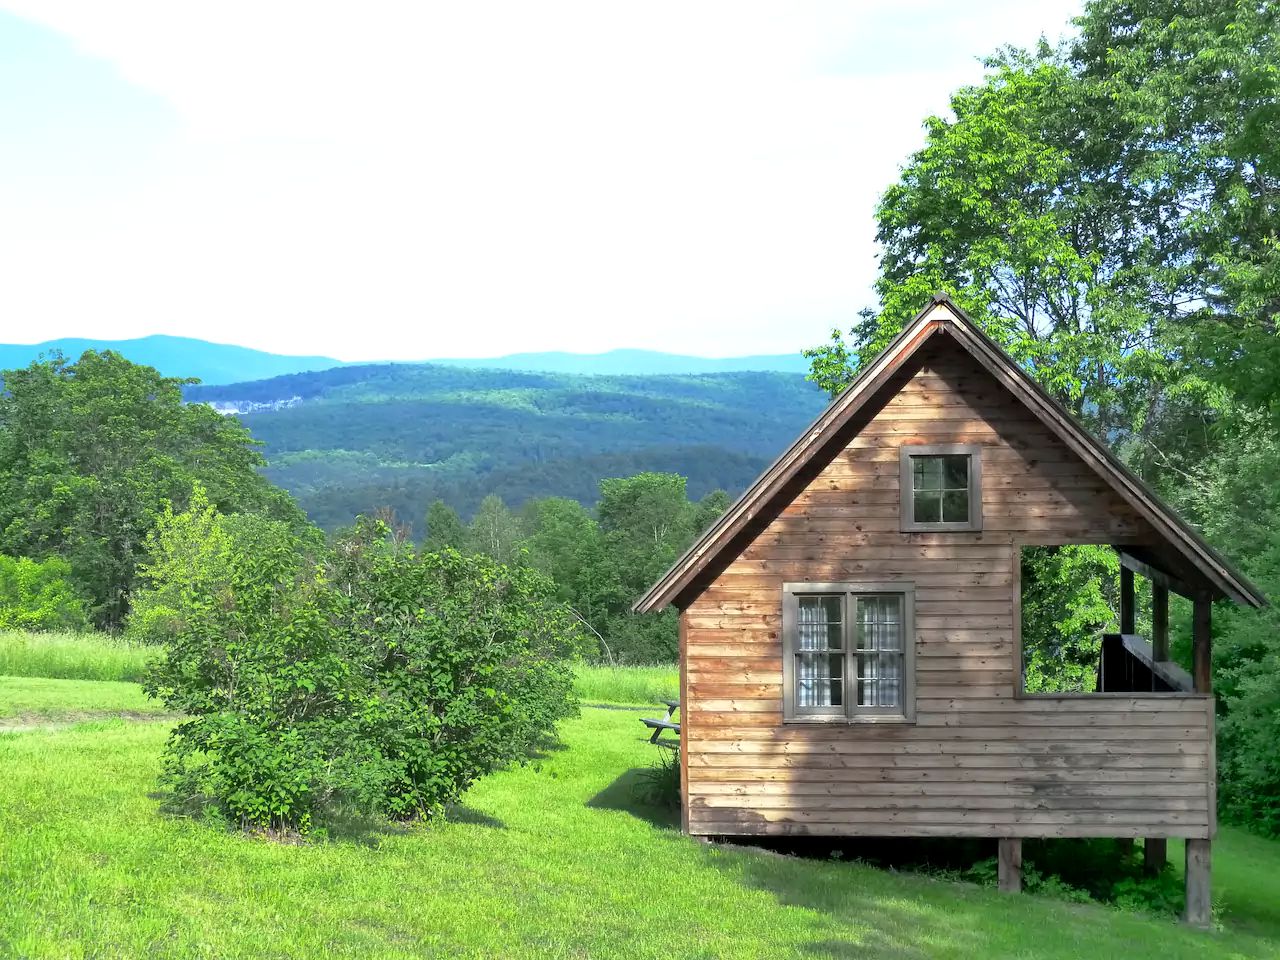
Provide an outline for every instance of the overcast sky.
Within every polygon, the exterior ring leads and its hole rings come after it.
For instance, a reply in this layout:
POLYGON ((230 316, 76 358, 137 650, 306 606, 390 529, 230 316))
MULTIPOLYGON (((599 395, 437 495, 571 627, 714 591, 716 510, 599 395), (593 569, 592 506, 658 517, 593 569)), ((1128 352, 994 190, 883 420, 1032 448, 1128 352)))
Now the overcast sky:
POLYGON ((950 90, 981 78, 979 58, 1000 45, 1062 36, 1081 3, 1062 0, 848 0, 842 3, 551 2, 348 3, 0 0, 0 342, 32 342, 64 336, 119 338, 168 333, 347 360, 492 355, 524 350, 646 348, 712 356, 792 352, 817 343, 870 302, 875 269, 873 204, 922 137, 922 118, 946 110, 950 90))

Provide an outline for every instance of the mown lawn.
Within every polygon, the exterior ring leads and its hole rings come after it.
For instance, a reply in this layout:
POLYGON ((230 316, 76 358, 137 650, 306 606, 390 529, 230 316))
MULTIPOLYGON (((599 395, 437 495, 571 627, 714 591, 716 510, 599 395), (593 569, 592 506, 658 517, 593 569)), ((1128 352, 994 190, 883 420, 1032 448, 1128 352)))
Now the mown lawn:
POLYGON ((147 697, 137 683, 0 676, 0 729, 34 723, 64 723, 113 717, 142 718, 164 714, 164 706, 147 697))
MULTIPOLYGON (((1029 896, 1006 898, 993 890, 844 863, 810 861, 700 844, 677 833, 672 811, 647 806, 637 795, 655 749, 642 741, 638 710, 590 708, 564 728, 566 747, 527 767, 497 774, 478 785, 449 821, 428 827, 351 831, 305 846, 281 846, 161 814, 154 794, 158 752, 168 727, 164 722, 106 721, 63 729, 0 734, 0 938, 0 956, 25 958, 222 957, 230 958, 409 957, 747 958, 1119 957, 1272 957, 1280 955, 1280 846, 1225 829, 1216 848, 1216 881, 1224 932, 1205 934, 1150 916, 1029 896)), ((90 693, 70 686, 67 699, 83 706, 90 693)))

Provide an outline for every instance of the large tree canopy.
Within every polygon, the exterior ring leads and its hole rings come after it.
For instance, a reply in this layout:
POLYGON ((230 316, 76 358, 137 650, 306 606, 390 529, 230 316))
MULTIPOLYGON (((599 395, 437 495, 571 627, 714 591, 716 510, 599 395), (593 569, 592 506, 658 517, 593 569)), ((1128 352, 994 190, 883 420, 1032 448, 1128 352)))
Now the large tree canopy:
POLYGON ((75 363, 60 356, 4 373, 4 392, 0 396, 0 552, 36 558, 58 555, 69 561, 75 579, 91 602, 93 619, 102 627, 117 628, 126 614, 138 564, 143 557, 147 537, 167 503, 183 506, 196 483, 202 486, 218 509, 228 513, 254 511, 280 518, 301 530, 307 522, 288 496, 265 481, 256 470, 263 461, 247 430, 235 418, 222 416, 204 404, 185 404, 181 394, 182 380, 164 377, 152 368, 134 364, 114 352, 88 351, 75 363))
MULTIPOLYGON (((935 290, 946 290, 1030 372, 1135 469, 1206 528, 1274 596, 1279 589, 1273 494, 1280 482, 1280 331, 1280 5, 1219 0, 1094 0, 1079 20, 1077 38, 1056 48, 1006 49, 989 60, 986 81, 953 94, 950 115, 927 120, 925 147, 912 155, 876 210, 881 257, 877 309, 864 311, 847 336, 837 330, 828 344, 811 351, 811 378, 834 394, 894 336, 935 290)), ((1220 682, 1219 744, 1224 810, 1274 831, 1280 830, 1280 771, 1272 757, 1280 689, 1274 670, 1280 650, 1274 612, 1224 611, 1215 630, 1215 662, 1220 682)), ((1114 607, 1115 556, 1097 548, 1071 547, 1023 554, 1023 633, 1027 687, 1089 686, 1099 637, 1114 607)))

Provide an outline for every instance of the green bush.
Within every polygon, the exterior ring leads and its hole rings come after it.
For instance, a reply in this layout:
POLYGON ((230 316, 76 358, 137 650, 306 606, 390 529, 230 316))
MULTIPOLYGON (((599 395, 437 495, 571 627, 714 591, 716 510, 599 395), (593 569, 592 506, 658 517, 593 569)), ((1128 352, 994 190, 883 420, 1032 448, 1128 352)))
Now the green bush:
POLYGON ((64 559, 54 556, 43 561, 0 555, 0 629, 42 631, 71 631, 87 629, 88 624, 84 602, 71 583, 71 567, 64 559))
POLYGON ((535 572, 506 568, 485 557, 463 557, 454 551, 421 555, 387 536, 386 526, 365 521, 329 551, 307 555, 284 524, 249 515, 221 516, 197 492, 188 511, 161 517, 134 617, 166 639, 145 688, 187 719, 176 727, 166 748, 163 779, 176 807, 214 811, 233 823, 274 833, 305 832, 336 807, 401 819, 431 815, 456 798, 478 778, 505 764, 522 760, 553 737, 555 722, 573 712, 572 666, 579 639, 570 614, 550 599, 550 584, 535 572))

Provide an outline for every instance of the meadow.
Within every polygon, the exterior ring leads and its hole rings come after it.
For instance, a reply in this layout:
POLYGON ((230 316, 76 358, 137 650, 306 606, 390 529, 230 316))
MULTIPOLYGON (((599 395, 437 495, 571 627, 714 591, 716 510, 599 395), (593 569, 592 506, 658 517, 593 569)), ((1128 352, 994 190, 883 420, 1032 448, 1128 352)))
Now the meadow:
MULTIPOLYGON (((1204 934, 1154 914, 1025 894, 1014 899, 984 886, 886 870, 848 859, 801 859, 749 847, 701 843, 679 834, 677 810, 654 789, 657 750, 646 742, 639 718, 660 710, 653 701, 674 690, 675 670, 668 668, 590 668, 579 673, 582 714, 564 725, 562 745, 528 764, 487 777, 436 823, 406 826, 359 822, 334 824, 311 842, 287 845, 246 837, 219 825, 164 813, 156 786, 159 753, 172 721, 131 682, 0 676, 0 882, 8 893, 0 906, 0 956, 35 958, 571 957, 576 958, 770 957, 889 958, 1125 956, 1135 958, 1274 957, 1280 950, 1280 844, 1224 827, 1215 846, 1215 931, 1204 934)), ((1173 843, 1169 859, 1179 870, 1182 849, 1173 843)))

